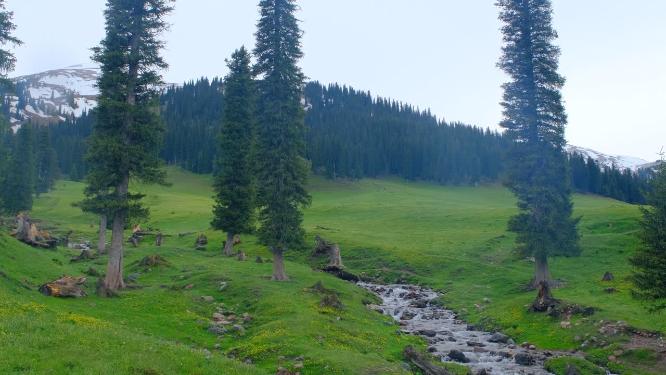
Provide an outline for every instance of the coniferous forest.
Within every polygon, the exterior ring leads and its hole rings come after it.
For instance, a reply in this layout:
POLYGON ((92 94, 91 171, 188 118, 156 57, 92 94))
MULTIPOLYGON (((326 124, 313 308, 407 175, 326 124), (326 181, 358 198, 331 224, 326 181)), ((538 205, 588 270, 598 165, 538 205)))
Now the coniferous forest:
MULTIPOLYGON (((323 85, 317 82, 309 82, 305 88, 306 118, 306 151, 313 172, 326 177, 358 179, 366 177, 396 176, 410 180, 429 181, 441 184, 468 185, 500 182, 503 177, 505 155, 509 142, 500 133, 460 123, 448 123, 437 118, 427 110, 422 110, 394 100, 374 97, 369 93, 338 85, 323 85)), ((223 84, 221 80, 203 78, 175 87, 170 87, 161 96, 160 105, 166 129, 161 156, 167 164, 179 166, 196 173, 206 174, 215 172, 217 156, 221 151, 218 146, 217 135, 221 128, 224 107, 223 84)), ((630 203, 643 203, 649 175, 602 166, 595 160, 573 153, 569 158, 569 167, 573 189, 578 192, 602 195, 630 203)), ((91 133, 94 117, 85 115, 50 127, 53 145, 56 150, 60 171, 74 180, 80 180, 87 170, 85 161, 86 139, 91 133)))

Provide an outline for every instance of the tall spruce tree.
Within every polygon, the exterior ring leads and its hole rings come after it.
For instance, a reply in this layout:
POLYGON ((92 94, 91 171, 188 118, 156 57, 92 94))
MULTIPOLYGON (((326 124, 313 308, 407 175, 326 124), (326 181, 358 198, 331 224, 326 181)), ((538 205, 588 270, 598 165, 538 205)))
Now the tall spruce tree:
POLYGON ((258 84, 257 119, 257 169, 259 220, 260 224, 259 237, 262 243, 269 247, 273 254, 273 279, 279 281, 288 279, 284 266, 284 251, 302 246, 304 234, 301 224, 303 217, 301 208, 311 202, 305 186, 309 167, 304 157, 305 149, 305 133, 303 100, 304 76, 297 63, 303 56, 300 39, 302 34, 295 14, 297 7, 295 0, 262 0, 259 4, 261 14, 256 35, 257 42, 254 52, 257 61, 254 70, 260 80, 258 84))
POLYGON ((33 128, 31 125, 24 125, 17 132, 6 172, 6 177, 2 187, 2 199, 6 211, 12 214, 16 214, 22 211, 28 211, 32 209, 33 201, 33 195, 35 191, 35 155, 33 128))
POLYGON ((648 303, 650 310, 655 311, 661 311, 666 310, 666 163, 662 162, 656 175, 651 182, 651 188, 648 194, 648 207, 642 208, 642 215, 640 235, 641 247, 631 259, 634 269, 632 277, 634 288, 632 292, 633 296, 648 303))
POLYGON ((564 133, 567 120, 560 92, 565 80, 558 72, 560 49, 552 43, 558 36, 552 25, 552 9, 550 0, 500 0, 496 3, 500 8, 500 19, 503 23, 503 54, 498 65, 508 74, 511 80, 503 85, 504 93, 502 104, 504 118, 501 123, 506 135, 513 143, 508 156, 507 175, 507 185, 517 197, 519 213, 509 221, 509 229, 517 234, 517 245, 523 255, 535 257, 535 272, 534 285, 551 282, 548 264, 548 257, 560 255, 573 256, 580 254, 577 229, 578 219, 572 218, 573 205, 566 158, 564 133))
MULTIPOLYGON (((17 27, 13 22, 13 12, 6 11, 5 0, 0 0, 0 85, 4 91, 12 86, 10 81, 7 76, 15 67, 16 59, 12 51, 7 47, 20 45, 23 43, 12 34, 17 27)), ((4 210, 3 198, 5 186, 9 182, 7 181, 9 164, 9 152, 6 141, 10 139, 9 121, 3 116, 0 120, 0 188, 0 212, 4 210)), ((5 108, 1 108, 3 113, 7 112, 5 108)), ((6 101, 2 101, 1 105, 5 105, 6 101)))
POLYGON ((235 52, 227 63, 230 70, 224 82, 224 99, 225 105, 220 137, 220 145, 218 165, 219 170, 215 179, 216 203, 214 207, 214 217, 212 225, 215 230, 226 230, 227 238, 224 248, 224 254, 228 256, 233 255, 234 235, 248 232, 251 228, 253 205, 253 172, 251 162, 251 154, 253 146, 253 81, 250 63, 250 56, 247 50, 243 47, 235 52))
POLYGON ((82 204, 83 209, 100 214, 107 212, 112 223, 112 235, 107 272, 100 291, 111 294, 124 287, 123 274, 123 234, 130 213, 145 212, 140 202, 142 195, 129 192, 129 183, 132 178, 147 183, 162 183, 165 177, 158 155, 160 149, 163 130, 159 117, 158 103, 159 87, 163 82, 159 71, 168 67, 160 54, 164 43, 159 39, 162 32, 168 28, 165 18, 172 9, 171 0, 107 0, 105 14, 106 22, 106 35, 94 52, 93 59, 101 65, 101 75, 98 81, 100 93, 94 128, 90 143, 87 161, 89 169, 87 177, 86 199, 82 204))

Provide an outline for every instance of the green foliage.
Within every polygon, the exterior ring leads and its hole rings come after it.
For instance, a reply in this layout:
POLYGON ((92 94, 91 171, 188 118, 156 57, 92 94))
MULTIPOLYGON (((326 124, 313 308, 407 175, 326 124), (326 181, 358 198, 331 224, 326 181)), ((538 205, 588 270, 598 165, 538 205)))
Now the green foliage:
POLYGON ((13 22, 13 12, 6 10, 5 0, 0 0, 0 46, 3 46, 0 49, 0 84, 6 86, 12 86, 6 75, 14 69, 16 62, 15 55, 9 50, 4 47, 8 45, 18 46, 23 43, 12 34, 16 30, 16 26, 13 22))
POLYGON ((167 27, 165 16, 171 11, 170 0, 109 0, 105 11, 106 25, 106 36, 94 51, 93 59, 100 64, 102 72, 97 85, 100 89, 99 104, 95 112, 96 119, 88 153, 87 200, 83 207, 98 213, 106 210, 119 217, 126 217, 131 208, 139 205, 140 195, 127 194, 127 186, 131 177, 146 182, 161 182, 164 177, 158 156, 161 144, 163 128, 158 115, 158 88, 162 81, 159 70, 168 67, 159 53, 164 44, 158 37, 167 27))
POLYGON ((220 143, 219 170, 215 178, 216 203, 213 210, 214 216, 212 223, 213 229, 224 230, 232 234, 247 233, 251 228, 253 205, 253 169, 251 163, 251 155, 254 144, 253 139, 253 85, 249 54, 244 47, 235 52, 228 64, 230 72, 225 81, 225 108, 221 134, 219 135, 220 143))
POLYGON ((304 76, 297 63, 303 56, 300 43, 301 32, 296 18, 294 14, 297 8, 295 0, 262 0, 259 5, 261 14, 256 35, 257 40, 254 54, 257 60, 253 72, 261 78, 258 83, 257 126, 257 196, 260 224, 259 237, 263 243, 279 253, 302 246, 304 233, 301 224, 303 217, 301 208, 311 202, 305 187, 308 171, 308 165, 305 159, 305 135, 304 112, 301 101, 303 96, 304 76))
POLYGON ((594 375, 605 375, 606 371, 603 369, 586 360, 575 357, 559 357, 548 359, 545 364, 545 369, 556 375, 568 375, 567 369, 571 368, 577 370, 579 374, 594 375))
POLYGON ((36 145, 35 149, 36 155, 36 164, 35 162, 36 172, 35 191, 37 194, 46 193, 52 189, 56 180, 59 176, 57 156, 56 152, 52 145, 50 133, 49 129, 46 127, 36 128, 36 145))
POLYGON ((550 0, 499 0, 500 19, 503 23, 504 45, 499 65, 512 79, 504 85, 504 94, 502 104, 504 108, 502 125, 506 135, 513 143, 509 153, 507 171, 508 179, 507 184, 518 198, 519 214, 510 220, 509 229, 517 234, 517 243, 521 252, 543 262, 551 255, 577 255, 581 252, 578 244, 577 219, 573 219, 569 176, 564 149, 565 144, 564 131, 567 120, 560 92, 565 80, 557 73, 560 50, 552 43, 557 36, 552 27, 552 10, 550 0))
POLYGON ((642 209, 642 215, 640 236, 641 246, 631 260, 635 268, 632 278, 634 285, 633 295, 637 298, 647 302, 651 310, 656 311, 666 310, 666 163, 661 163, 657 174, 651 182, 651 188, 648 198, 648 207, 642 209))
POLYGON ((2 198, 5 211, 15 214, 21 211, 27 211, 31 210, 33 203, 33 194, 35 190, 35 167, 34 128, 31 126, 23 126, 16 135, 10 160, 7 168, 5 180, 1 188, 2 198))

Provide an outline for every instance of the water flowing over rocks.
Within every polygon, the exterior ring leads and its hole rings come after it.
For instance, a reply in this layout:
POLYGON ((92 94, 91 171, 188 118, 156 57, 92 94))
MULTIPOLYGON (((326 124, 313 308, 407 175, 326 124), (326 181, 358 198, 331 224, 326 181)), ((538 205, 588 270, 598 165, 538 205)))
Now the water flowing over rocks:
POLYGON ((430 302, 439 296, 436 292, 416 286, 406 285, 382 285, 359 283, 360 286, 378 295, 383 301, 381 305, 370 307, 394 318, 400 324, 402 332, 423 336, 429 344, 429 352, 445 361, 463 363, 471 368, 474 373, 517 375, 546 375, 550 373, 543 368, 544 361, 553 354, 516 346, 511 339, 503 334, 478 331, 457 318, 455 313, 430 302))

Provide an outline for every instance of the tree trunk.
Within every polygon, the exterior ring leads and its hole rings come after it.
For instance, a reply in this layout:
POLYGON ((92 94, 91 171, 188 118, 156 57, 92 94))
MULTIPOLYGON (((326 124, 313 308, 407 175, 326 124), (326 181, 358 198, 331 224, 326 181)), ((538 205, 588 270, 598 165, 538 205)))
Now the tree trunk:
POLYGON ((233 253, 234 249, 234 234, 228 231, 227 236, 227 237, 224 248, 223 253, 225 256, 230 257, 234 255, 233 253))
POLYGON ((335 244, 331 246, 329 255, 330 257, 330 262, 328 266, 331 267, 342 268, 344 267, 341 258, 341 254, 339 246, 335 244))
POLYGON ((272 281, 285 281, 289 279, 285 271, 283 249, 272 249, 273 255, 273 272, 272 281))
MULTIPOLYGON (((103 284, 103 288, 112 295, 118 290, 125 287, 123 276, 123 258, 124 230, 126 219, 126 211, 120 210, 114 214, 112 230, 112 237, 106 276, 103 284)), ((118 196, 122 199, 126 199, 129 185, 129 176, 125 176, 123 180, 117 189, 118 196)))
POLYGON ((535 256, 535 277, 532 285, 534 288, 538 288, 541 282, 545 282, 549 286, 551 286, 552 282, 549 270, 548 264, 548 260, 546 256, 535 256))
POLYGON ((98 245, 98 255, 101 255, 106 253, 106 242, 107 220, 107 216, 105 215, 101 215, 100 218, 99 236, 98 245))

